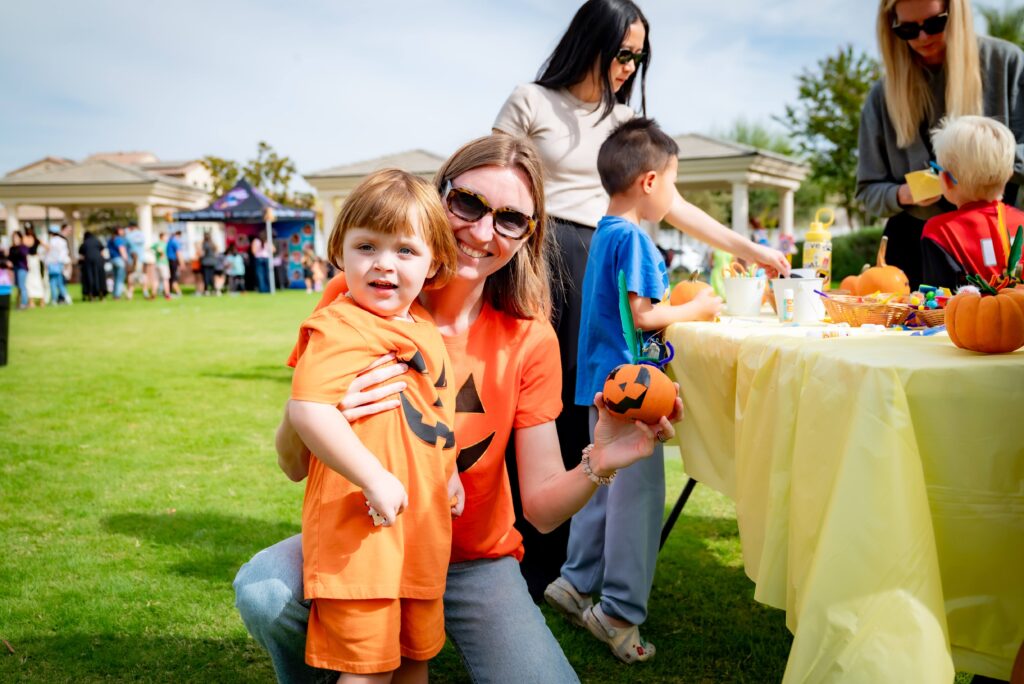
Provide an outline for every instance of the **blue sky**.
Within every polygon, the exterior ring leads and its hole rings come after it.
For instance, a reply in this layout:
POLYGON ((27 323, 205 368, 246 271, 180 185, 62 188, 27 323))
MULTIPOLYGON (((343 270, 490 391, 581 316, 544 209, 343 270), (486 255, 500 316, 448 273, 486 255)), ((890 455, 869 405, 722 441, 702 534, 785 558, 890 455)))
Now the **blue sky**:
MULTIPOLYGON (((515 84, 532 80, 580 3, 538 0, 328 1, 213 0, 155 3, 115 0, 47 1, 2 3, 0 25, 5 27, 0 46, 0 174, 47 155, 80 159, 96 151, 149 150, 165 161, 213 154, 245 161, 254 154, 258 140, 266 140, 306 172, 417 147, 445 155, 466 140, 489 131, 496 112, 515 84)), ((842 0, 642 0, 640 4, 652 25, 653 61, 648 81, 648 111, 671 133, 722 131, 738 118, 766 122, 796 98, 796 75, 846 42, 876 55, 873 27, 875 2, 842 0)))

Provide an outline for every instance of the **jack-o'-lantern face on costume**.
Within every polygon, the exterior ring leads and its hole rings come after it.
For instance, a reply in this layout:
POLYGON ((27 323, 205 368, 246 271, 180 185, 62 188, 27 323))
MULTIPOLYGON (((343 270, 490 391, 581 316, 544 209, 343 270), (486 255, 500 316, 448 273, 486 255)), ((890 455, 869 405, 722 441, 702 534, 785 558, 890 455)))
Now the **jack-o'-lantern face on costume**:
POLYGON ((606 379, 603 390, 604 401, 608 410, 632 420, 638 420, 650 424, 657 423, 659 419, 672 413, 677 393, 675 386, 663 371, 647 364, 624 364, 613 369, 606 379))

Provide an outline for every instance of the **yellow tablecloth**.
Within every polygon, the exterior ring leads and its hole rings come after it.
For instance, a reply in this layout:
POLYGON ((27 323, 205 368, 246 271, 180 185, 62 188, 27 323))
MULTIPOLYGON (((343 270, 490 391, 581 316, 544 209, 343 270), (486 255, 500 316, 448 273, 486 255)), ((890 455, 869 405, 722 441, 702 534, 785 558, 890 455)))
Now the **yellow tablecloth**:
POLYGON ((794 639, 784 682, 952 682, 955 668, 1008 680, 1015 652, 1024 639, 1024 352, 987 356, 956 349, 945 334, 917 338, 895 330, 835 339, 808 339, 808 328, 783 327, 764 317, 672 325, 667 334, 678 354, 670 367, 680 385, 686 413, 678 433, 687 473, 735 500, 747 575, 756 583, 756 600, 785 610, 794 639))

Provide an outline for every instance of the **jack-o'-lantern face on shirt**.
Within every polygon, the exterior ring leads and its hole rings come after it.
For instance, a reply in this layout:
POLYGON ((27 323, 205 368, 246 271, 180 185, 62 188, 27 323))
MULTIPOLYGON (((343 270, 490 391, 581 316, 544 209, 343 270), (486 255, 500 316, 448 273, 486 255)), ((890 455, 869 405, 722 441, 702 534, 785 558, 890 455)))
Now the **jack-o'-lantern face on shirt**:
MULTIPOLYGON (((494 214, 487 213, 473 223, 455 216, 446 205, 445 210, 455 238, 458 256, 456 278, 463 281, 483 282, 487 277, 503 268, 527 241, 508 238, 494 230, 494 214)), ((529 183, 525 174, 517 168, 493 166, 483 166, 468 171, 452 179, 452 186, 467 189, 484 198, 489 206, 515 209, 528 216, 533 216, 535 210, 529 183)))

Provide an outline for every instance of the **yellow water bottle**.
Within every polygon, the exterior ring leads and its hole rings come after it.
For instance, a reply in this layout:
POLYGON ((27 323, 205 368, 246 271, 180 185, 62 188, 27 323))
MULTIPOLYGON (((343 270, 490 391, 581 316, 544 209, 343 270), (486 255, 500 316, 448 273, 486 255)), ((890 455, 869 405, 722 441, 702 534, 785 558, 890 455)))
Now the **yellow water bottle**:
POLYGON ((823 289, 830 290, 831 282, 832 248, 831 235, 828 229, 834 222, 834 211, 829 208, 820 208, 815 215, 815 220, 811 222, 810 227, 805 236, 803 255, 803 267, 813 269, 824 277, 823 289), (828 218, 827 222, 822 220, 825 214, 828 218))

